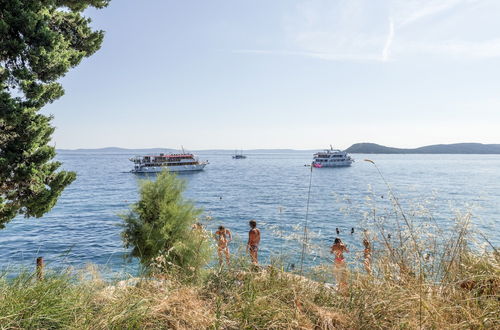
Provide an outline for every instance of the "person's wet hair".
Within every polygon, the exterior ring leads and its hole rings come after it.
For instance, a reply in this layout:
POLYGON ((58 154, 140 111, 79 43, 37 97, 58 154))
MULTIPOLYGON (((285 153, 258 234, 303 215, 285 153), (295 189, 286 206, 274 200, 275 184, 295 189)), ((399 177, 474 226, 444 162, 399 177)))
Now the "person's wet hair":
POLYGON ((221 226, 218 227, 219 230, 224 230, 225 228, 225 227, 221 225, 221 226))
POLYGON ((341 239, 339 238, 335 238, 334 244, 337 244, 342 243, 341 239))
POLYGON ((250 222, 249 220, 249 225, 253 228, 254 228, 258 225, 257 224, 255 220, 251 220, 250 222))

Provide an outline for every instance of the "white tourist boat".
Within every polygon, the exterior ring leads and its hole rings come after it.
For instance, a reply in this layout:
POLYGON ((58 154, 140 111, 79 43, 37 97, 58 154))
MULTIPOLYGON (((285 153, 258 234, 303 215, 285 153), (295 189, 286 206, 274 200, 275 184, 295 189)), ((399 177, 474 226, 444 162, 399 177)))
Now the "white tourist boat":
POLYGON ((349 166, 355 161, 351 157, 347 152, 335 149, 331 145, 330 148, 321 152, 318 152, 313 155, 313 159, 312 166, 319 168, 324 167, 336 167, 349 166))
POLYGON ((134 167, 130 172, 137 173, 157 173, 162 171, 165 169, 169 171, 176 172, 199 171, 203 170, 208 163, 208 161, 200 162, 198 158, 192 154, 184 152, 180 154, 165 154, 161 153, 157 155, 136 156, 129 159, 134 163, 134 167))

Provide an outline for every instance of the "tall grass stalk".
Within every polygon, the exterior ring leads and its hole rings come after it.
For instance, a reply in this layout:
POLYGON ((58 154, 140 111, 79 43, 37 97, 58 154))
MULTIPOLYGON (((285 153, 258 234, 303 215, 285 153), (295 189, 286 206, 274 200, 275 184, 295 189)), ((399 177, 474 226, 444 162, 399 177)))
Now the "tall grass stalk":
POLYGON ((308 222, 309 210, 310 200, 312 181, 313 167, 311 163, 310 167, 310 171, 309 182, 307 199, 306 210, 304 226, 302 251, 300 263, 300 273, 302 276, 303 272, 303 265, 305 257, 307 244, 308 244, 308 222))

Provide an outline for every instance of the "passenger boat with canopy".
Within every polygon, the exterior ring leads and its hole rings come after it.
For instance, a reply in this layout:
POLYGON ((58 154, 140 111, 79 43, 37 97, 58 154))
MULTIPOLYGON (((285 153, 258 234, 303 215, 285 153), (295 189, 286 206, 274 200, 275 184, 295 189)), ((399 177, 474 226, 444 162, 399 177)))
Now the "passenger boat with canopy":
POLYGON ((162 171, 165 169, 169 171, 175 172, 198 171, 202 171, 209 161, 199 161, 199 158, 190 153, 183 152, 179 154, 167 154, 161 153, 157 155, 136 156, 129 159, 134 163, 134 167, 130 172, 137 173, 157 173, 162 171))
POLYGON ((335 149, 330 145, 330 149, 325 150, 321 152, 316 153, 313 155, 313 159, 312 166, 317 168, 326 167, 335 167, 350 166, 355 161, 351 157, 347 152, 335 149))

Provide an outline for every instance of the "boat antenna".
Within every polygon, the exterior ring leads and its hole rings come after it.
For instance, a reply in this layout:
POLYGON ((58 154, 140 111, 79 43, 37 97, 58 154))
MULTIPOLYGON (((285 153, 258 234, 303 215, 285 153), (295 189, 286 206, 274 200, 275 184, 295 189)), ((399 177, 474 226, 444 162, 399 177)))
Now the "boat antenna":
POLYGON ((333 151, 333 147, 330 143, 330 147, 331 151, 333 151))
POLYGON ((306 247, 308 242, 308 218, 310 199, 311 188, 312 180, 313 166, 311 163, 310 168, 310 178, 309 183, 308 194, 306 210, 305 222, 304 226, 303 243, 301 259, 300 272, 301 276, 303 273, 303 263, 305 256, 306 247))
POLYGON ((183 146, 181 144, 181 148, 183 155, 185 152, 183 146))

